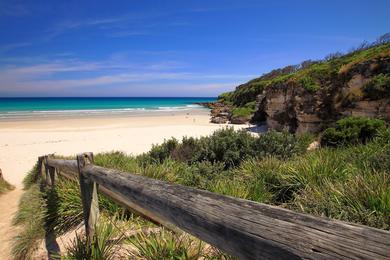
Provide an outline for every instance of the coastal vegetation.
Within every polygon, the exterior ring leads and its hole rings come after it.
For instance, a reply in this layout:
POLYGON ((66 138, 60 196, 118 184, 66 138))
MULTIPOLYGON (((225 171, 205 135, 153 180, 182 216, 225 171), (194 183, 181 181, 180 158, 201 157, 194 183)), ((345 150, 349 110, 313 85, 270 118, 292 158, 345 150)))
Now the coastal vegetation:
POLYGON ((383 120, 366 118, 358 117, 349 117, 340 120, 336 122, 336 127, 332 127, 325 130, 321 138, 321 144, 327 146, 343 146, 351 144, 366 143, 371 140, 386 128, 386 124, 383 120))
POLYGON ((219 123, 224 123, 228 120, 232 123, 261 122, 265 120, 270 128, 279 129, 287 128, 291 131, 303 132, 308 131, 317 133, 326 128, 340 118, 340 114, 346 115, 355 112, 364 116, 377 117, 390 121, 388 106, 390 79, 390 34, 386 34, 371 44, 364 43, 345 54, 337 53, 331 54, 320 60, 307 60, 297 65, 291 65, 277 69, 249 81, 236 87, 234 91, 219 94, 217 104, 209 105, 212 109, 212 122, 219 123))
POLYGON ((14 189, 14 186, 10 184, 3 178, 1 168, 0 171, 0 195, 6 193, 6 192, 14 189))
MULTIPOLYGON (((309 60, 305 61, 298 65, 290 65, 280 69, 276 69, 259 77, 237 87, 236 91, 220 94, 219 99, 239 107, 243 107, 247 104, 256 100, 256 96, 261 93, 264 89, 285 83, 294 84, 298 87, 301 86, 310 92, 314 92, 324 86, 326 81, 331 81, 349 73, 356 65, 373 60, 390 56, 390 43, 377 42, 371 45, 364 44, 348 53, 344 55, 340 54, 330 54, 325 59, 316 61, 309 60)), ((373 85, 384 86, 388 77, 382 74, 379 79, 373 79, 373 85)))
MULTIPOLYGON (((274 205, 318 216, 322 216, 370 226, 390 231, 390 131, 384 121, 350 117, 339 121, 332 130, 327 130, 318 136, 293 134, 286 132, 271 131, 258 135, 254 135, 243 130, 235 131, 230 128, 219 130, 207 137, 195 138, 186 137, 181 140, 170 139, 159 145, 155 145, 149 152, 136 156, 127 155, 121 152, 100 153, 95 155, 94 163, 98 165, 143 175, 148 177, 250 200, 274 205), (308 144, 318 138, 324 146, 315 150, 307 150, 308 144)), ((231 257, 189 235, 176 233, 162 228, 146 220, 127 211, 104 196, 99 195, 99 203, 101 216, 93 242, 88 244, 81 232, 68 247, 66 259, 109 259, 121 254, 148 259, 196 259, 200 257, 207 259, 230 259, 231 257)), ((60 178, 53 190, 40 186, 35 177, 37 167, 26 176, 25 186, 27 190, 21 201, 19 212, 15 219, 15 223, 21 226, 22 230, 16 239, 14 249, 15 256, 31 256, 48 229, 59 235, 78 227, 82 221, 82 209, 78 183, 60 178), (28 218, 32 213, 36 218, 28 218)))

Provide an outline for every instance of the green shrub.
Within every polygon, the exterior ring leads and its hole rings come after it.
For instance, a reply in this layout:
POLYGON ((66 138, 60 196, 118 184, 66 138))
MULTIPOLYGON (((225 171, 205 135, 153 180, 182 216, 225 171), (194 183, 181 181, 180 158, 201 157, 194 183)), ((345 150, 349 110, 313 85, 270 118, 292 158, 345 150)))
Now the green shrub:
POLYGON ((254 156, 253 143, 255 137, 251 136, 249 133, 244 130, 236 131, 232 128, 226 128, 228 129, 219 130, 215 132, 209 137, 205 137, 200 139, 200 149, 194 154, 193 161, 208 161, 212 163, 216 163, 219 162, 224 163, 226 168, 230 168, 239 165, 240 161, 244 159, 249 157, 254 156))
POLYGON ((198 150, 199 145, 199 141, 196 139, 192 137, 183 137, 183 138, 180 145, 176 146, 175 148, 171 153, 172 158, 178 161, 189 163, 193 162, 192 161, 193 156, 194 152, 198 150))
POLYGON ((390 75, 381 73, 375 76, 368 82, 364 85, 363 89, 365 93, 365 96, 371 99, 381 99, 390 96, 390 75))
POLYGON ((147 164, 149 162, 162 162, 170 158, 190 164, 197 162, 209 161, 211 164, 220 163, 224 164, 226 169, 238 166, 245 158, 262 157, 272 155, 283 159, 305 152, 311 138, 310 136, 296 136, 287 132, 281 132, 271 131, 260 135, 256 137, 244 130, 236 131, 232 128, 228 128, 215 131, 211 136, 198 138, 183 138, 183 142, 179 142, 175 139, 169 140, 158 146, 154 146, 150 152, 137 158, 147 164))
POLYGON ((250 120, 252 117, 255 111, 255 109, 250 107, 237 107, 233 109, 232 108, 231 114, 232 112, 231 118, 233 119, 237 118, 241 118, 245 120, 250 120))
POLYGON ((172 139, 167 140, 166 139, 162 145, 153 145, 152 149, 149 152, 150 157, 158 161, 159 162, 161 162, 166 159, 170 157, 174 149, 178 146, 178 141, 174 138, 170 138, 172 139))
POLYGON ((232 101, 233 103, 232 96, 232 92, 225 92, 227 93, 223 93, 218 96, 218 101, 223 102, 226 104, 233 104, 232 101))
POLYGON ((324 131, 321 138, 321 144, 327 146, 335 147, 348 145, 352 144, 365 143, 368 141, 373 139, 382 130, 386 129, 386 125, 385 121, 378 119, 374 119, 359 117, 347 117, 336 122, 336 128, 329 128, 324 131))
POLYGON ((271 130, 264 134, 260 134, 258 138, 254 140, 254 144, 255 156, 258 158, 263 158, 269 156, 273 156, 282 159, 286 159, 295 155, 301 154, 306 151, 308 146, 314 138, 308 134, 300 135, 296 135, 292 134, 287 131, 278 132, 278 131, 271 130))
POLYGON ((316 92, 320 87, 315 81, 312 77, 308 76, 303 76, 299 81, 303 88, 310 92, 316 92))
POLYGON ((229 97, 229 103, 227 104, 233 104, 233 105, 241 107, 246 105, 247 104, 256 100, 256 96, 263 92, 268 82, 264 81, 261 81, 253 80, 245 84, 238 86, 234 92, 230 92, 229 97))
POLYGON ((181 171, 178 178, 177 183, 198 188, 203 189, 208 189, 209 185, 214 185, 214 181, 220 177, 229 174, 224 170, 225 166, 223 163, 215 163, 213 164, 208 161, 204 161, 200 162, 195 162, 185 170, 181 171))

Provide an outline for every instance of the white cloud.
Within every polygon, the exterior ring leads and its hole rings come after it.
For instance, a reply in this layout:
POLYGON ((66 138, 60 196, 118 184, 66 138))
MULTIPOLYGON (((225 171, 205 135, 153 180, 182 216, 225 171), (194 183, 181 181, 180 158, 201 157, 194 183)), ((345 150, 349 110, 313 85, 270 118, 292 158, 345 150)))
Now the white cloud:
POLYGON ((98 62, 84 62, 64 63, 49 63, 18 67, 8 67, 0 71, 0 77, 2 80, 0 87, 0 94, 9 93, 6 95, 21 95, 24 93, 32 93, 44 95, 51 93, 51 95, 66 95, 66 93, 72 93, 79 89, 88 90, 92 96, 97 88, 108 95, 118 95, 122 92, 114 89, 121 87, 128 91, 137 89, 140 86, 148 86, 155 90, 156 93, 165 93, 176 88, 176 93, 186 93, 191 92, 206 93, 218 90, 222 88, 232 87, 253 77, 253 75, 214 74, 157 70, 162 67, 160 65, 145 67, 143 71, 128 68, 121 72, 110 70, 110 64, 106 65, 98 62), (78 74, 83 71, 101 74, 96 76, 78 74), (71 74, 71 80, 63 75, 63 73, 71 74))

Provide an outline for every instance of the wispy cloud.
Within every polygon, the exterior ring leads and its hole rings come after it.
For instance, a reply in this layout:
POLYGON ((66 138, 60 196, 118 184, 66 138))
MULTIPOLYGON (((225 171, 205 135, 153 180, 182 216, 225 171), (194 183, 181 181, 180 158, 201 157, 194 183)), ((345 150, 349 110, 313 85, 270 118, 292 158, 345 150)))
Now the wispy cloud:
POLYGON ((126 30, 128 31, 120 31, 109 33, 108 32, 107 36, 114 38, 133 37, 131 36, 145 36, 150 35, 150 33, 145 31, 132 31, 126 30))
POLYGON ((48 33, 46 36, 46 40, 50 40, 60 35, 71 31, 94 27, 94 28, 99 29, 105 31, 107 36, 114 37, 120 37, 135 36, 144 35, 149 33, 138 28, 147 28, 154 19, 167 15, 164 13, 150 13, 146 14, 134 13, 128 13, 115 17, 110 17, 90 18, 78 19, 76 18, 59 22, 49 29, 48 33), (134 30, 135 26, 137 26, 137 30, 134 30))
POLYGON ((23 16, 29 14, 30 12, 26 5, 19 3, 3 1, 1 1, 0 4, 0 16, 23 16))
POLYGON ((121 17, 113 18, 108 18, 92 19, 90 18, 82 20, 71 20, 65 21, 58 23, 55 27, 55 29, 60 31, 67 30, 76 29, 84 27, 98 26, 105 25, 110 25, 120 23, 125 21, 129 19, 129 17, 125 16, 121 17))
POLYGON ((216 91, 227 86, 234 87, 233 82, 238 83, 253 77, 253 75, 213 74, 199 72, 183 71, 178 71, 174 68, 168 69, 169 66, 172 66, 171 62, 139 65, 133 64, 113 64, 101 62, 90 62, 74 61, 70 62, 65 60, 61 62, 45 63, 26 66, 7 66, 0 69, 0 77, 2 80, 0 87, 0 94, 16 95, 26 93, 41 93, 41 95, 63 91, 60 93, 71 93, 79 88, 88 88, 92 94, 95 88, 104 88, 107 96, 113 93, 112 89, 119 86, 125 88, 129 91, 136 89, 141 85, 152 87, 153 89, 164 92, 173 88, 181 88, 183 92, 195 91, 196 87, 200 91, 216 91), (79 74, 83 72, 87 72, 90 74, 79 74), (165 89, 158 89, 161 87, 165 89))
POLYGON ((13 43, 2 45, 0 45, 0 53, 5 53, 14 49, 15 49, 28 46, 32 44, 28 42, 20 42, 18 43, 13 43))

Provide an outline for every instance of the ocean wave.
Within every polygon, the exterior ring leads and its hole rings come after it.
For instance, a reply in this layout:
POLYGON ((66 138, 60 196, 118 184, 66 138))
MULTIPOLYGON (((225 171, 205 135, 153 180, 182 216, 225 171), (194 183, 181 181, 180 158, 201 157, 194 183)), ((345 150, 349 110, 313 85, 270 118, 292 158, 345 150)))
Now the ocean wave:
POLYGON ((196 104, 189 104, 191 105, 186 105, 186 107, 191 108, 203 108, 203 106, 196 104))
POLYGON ((146 107, 138 108, 130 108, 108 109, 86 109, 52 110, 42 110, 20 111, 0 111, 0 119, 19 119, 28 118, 43 117, 43 118, 55 116, 63 116, 86 115, 95 115, 118 114, 124 114, 128 113, 130 114, 139 113, 162 112, 167 112, 182 111, 189 110, 202 107, 198 105, 187 105, 183 106, 168 106, 152 107, 144 108, 146 107))

